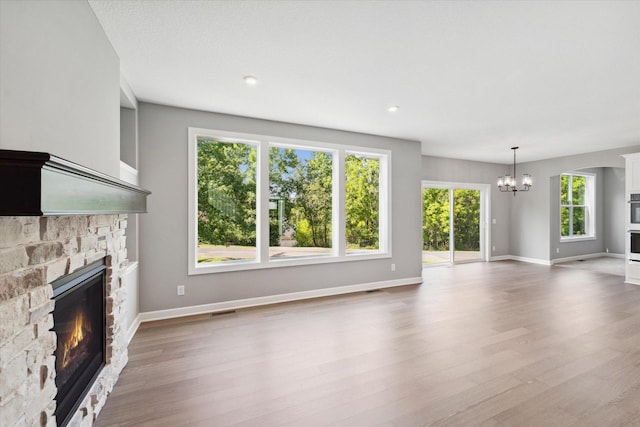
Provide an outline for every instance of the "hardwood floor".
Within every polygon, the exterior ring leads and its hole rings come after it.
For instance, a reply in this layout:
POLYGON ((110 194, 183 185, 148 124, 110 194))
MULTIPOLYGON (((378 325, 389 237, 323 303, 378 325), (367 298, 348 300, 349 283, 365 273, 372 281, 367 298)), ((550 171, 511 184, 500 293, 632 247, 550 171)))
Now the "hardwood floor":
POLYGON ((624 284, 622 277, 580 270, 504 261, 425 269, 423 285, 248 309, 228 314, 143 324, 130 345, 130 360, 98 418, 96 426, 374 426, 640 426, 640 287, 624 284))

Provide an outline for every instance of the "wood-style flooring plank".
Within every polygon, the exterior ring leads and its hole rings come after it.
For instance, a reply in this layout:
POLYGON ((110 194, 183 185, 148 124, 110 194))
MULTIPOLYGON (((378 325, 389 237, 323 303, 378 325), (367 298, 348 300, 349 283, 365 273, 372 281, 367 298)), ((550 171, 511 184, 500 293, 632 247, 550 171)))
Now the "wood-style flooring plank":
POLYGON ((580 270, 506 261, 424 269, 424 284, 240 310, 222 315, 203 315, 143 324, 129 346, 129 361, 96 422, 96 427, 117 426, 503 426, 640 426, 640 287, 624 284, 621 277, 580 270))

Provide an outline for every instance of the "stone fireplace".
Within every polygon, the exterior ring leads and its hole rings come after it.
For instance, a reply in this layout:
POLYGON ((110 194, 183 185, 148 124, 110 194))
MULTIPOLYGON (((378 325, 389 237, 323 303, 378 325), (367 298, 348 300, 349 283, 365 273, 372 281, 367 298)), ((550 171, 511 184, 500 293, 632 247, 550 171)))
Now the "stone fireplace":
POLYGON ((0 426, 91 426, 128 360, 126 289, 123 284, 127 260, 126 239, 127 213, 146 213, 146 197, 151 193, 138 187, 46 153, 0 150, 0 236, 0 426), (79 303, 73 308, 62 298, 83 275, 99 266, 99 290, 88 291, 81 287, 79 303), (81 334, 100 329, 100 336, 91 342, 76 343, 78 336, 70 336, 73 327, 81 334), (102 313, 89 324, 83 324, 83 316, 100 309, 102 313), (73 362, 82 366, 70 374, 65 367, 73 362), (72 401, 63 401, 63 396, 70 388, 75 396, 72 401), (65 355, 64 346, 72 352, 65 355))
POLYGON ((0 217, 0 335, 0 371, 3 380, 0 384, 0 426, 27 425, 54 426, 58 423, 54 416, 56 409, 56 336, 53 315, 54 306, 52 282, 95 261, 105 259, 105 300, 106 316, 105 365, 71 419, 69 425, 91 425, 112 389, 121 371, 128 361, 125 314, 122 306, 126 297, 120 278, 127 264, 125 243, 126 214, 115 215, 31 217, 0 217))

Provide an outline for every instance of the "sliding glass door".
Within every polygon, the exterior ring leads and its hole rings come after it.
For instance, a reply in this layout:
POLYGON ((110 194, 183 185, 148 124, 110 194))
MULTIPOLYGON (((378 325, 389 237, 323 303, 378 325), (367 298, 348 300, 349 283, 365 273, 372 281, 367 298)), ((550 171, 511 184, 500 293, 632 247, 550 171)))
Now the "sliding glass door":
POLYGON ((423 217, 422 229, 423 243, 423 251, 422 255, 423 265, 430 264, 438 264, 451 262, 451 230, 450 226, 451 220, 451 192, 449 189, 437 188, 423 188, 422 195, 423 217))
POLYGON ((480 211, 481 199, 479 190, 465 189, 453 189, 453 216, 452 225, 454 238, 453 257, 454 262, 477 261, 482 259, 480 238, 481 232, 481 218, 480 211))
POLYGON ((485 259, 484 218, 488 217, 484 212, 488 190, 484 185, 475 185, 432 183, 424 182, 422 192, 423 219, 422 226, 423 248, 422 257, 424 266, 436 265, 446 263, 478 261, 485 259))

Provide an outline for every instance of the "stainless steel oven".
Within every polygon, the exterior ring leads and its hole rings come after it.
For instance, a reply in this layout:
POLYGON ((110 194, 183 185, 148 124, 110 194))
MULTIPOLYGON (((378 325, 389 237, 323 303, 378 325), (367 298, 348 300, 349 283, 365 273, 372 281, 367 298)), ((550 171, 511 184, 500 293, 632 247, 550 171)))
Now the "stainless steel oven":
POLYGON ((640 194, 630 194, 629 202, 630 208, 630 224, 640 224, 640 194))
POLYGON ((640 231, 630 231, 630 245, 629 260, 636 261, 640 262, 640 231))

